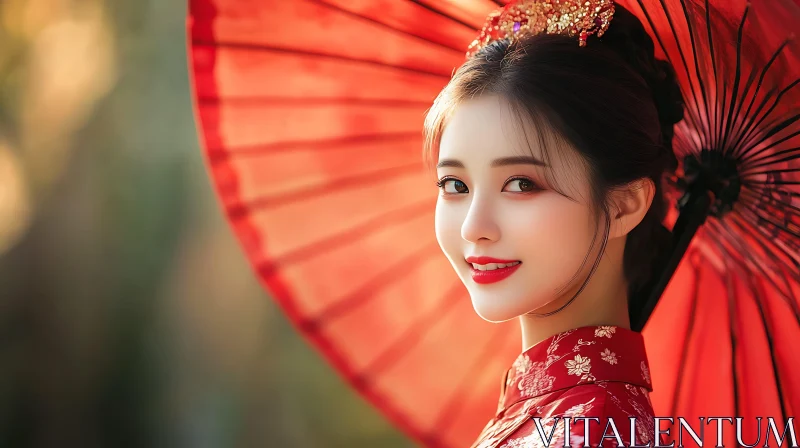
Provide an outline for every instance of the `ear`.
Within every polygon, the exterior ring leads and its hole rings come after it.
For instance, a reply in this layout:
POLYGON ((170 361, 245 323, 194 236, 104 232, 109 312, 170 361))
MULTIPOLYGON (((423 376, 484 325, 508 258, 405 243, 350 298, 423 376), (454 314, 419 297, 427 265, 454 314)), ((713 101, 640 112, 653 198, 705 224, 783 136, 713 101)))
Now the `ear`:
POLYGON ((609 239, 624 237, 643 220, 652 203, 655 193, 655 184, 650 178, 643 178, 630 183, 623 187, 615 190, 611 194, 611 228, 609 232, 609 239))

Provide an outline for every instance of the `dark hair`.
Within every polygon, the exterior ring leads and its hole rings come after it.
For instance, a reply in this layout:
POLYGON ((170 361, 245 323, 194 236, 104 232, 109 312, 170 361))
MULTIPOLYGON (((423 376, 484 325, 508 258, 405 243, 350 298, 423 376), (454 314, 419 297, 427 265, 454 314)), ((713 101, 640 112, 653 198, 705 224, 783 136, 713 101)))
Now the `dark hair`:
MULTIPOLYGON (((662 185, 662 176, 678 166, 672 147, 673 126, 683 118, 683 99, 672 67, 667 61, 655 59, 653 42, 638 19, 626 9, 616 4, 615 14, 608 29, 602 37, 590 36, 585 47, 580 47, 574 36, 540 34, 513 41, 501 40, 488 45, 462 65, 436 99, 425 119, 425 154, 430 163, 437 151, 442 132, 455 107, 463 100, 483 94, 498 94, 507 99, 522 120, 528 119, 539 129, 554 129, 557 138, 566 140, 577 150, 591 180, 593 203, 609 221, 608 192, 640 179, 653 179, 656 191, 652 204, 641 223, 627 235, 624 257, 624 272, 629 285, 628 299, 632 300, 652 276, 655 260, 671 246, 671 233, 662 225, 667 210, 662 185)), ((547 142, 541 139, 543 156, 547 159, 547 142)), ((607 231, 601 250, 609 237, 607 231)))

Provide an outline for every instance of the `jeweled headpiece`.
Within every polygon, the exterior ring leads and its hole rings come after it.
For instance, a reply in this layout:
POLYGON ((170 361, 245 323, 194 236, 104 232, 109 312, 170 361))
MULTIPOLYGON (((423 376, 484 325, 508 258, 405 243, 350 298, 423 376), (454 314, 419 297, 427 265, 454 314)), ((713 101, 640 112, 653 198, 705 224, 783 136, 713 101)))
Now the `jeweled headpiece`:
POLYGON ((503 39, 517 39, 527 36, 544 33, 551 34, 564 34, 578 37, 580 46, 585 46, 589 35, 596 34, 599 38, 607 29, 614 14, 614 2, 610 0, 516 0, 489 15, 479 35, 468 47, 467 58, 471 57, 481 49, 492 42, 503 39))

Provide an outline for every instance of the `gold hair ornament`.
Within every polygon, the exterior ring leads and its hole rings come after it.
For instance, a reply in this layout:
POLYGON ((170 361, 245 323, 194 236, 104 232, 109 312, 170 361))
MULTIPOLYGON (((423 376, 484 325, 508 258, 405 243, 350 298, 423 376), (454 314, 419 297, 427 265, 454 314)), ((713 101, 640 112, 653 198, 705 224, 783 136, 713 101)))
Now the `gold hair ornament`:
POLYGON ((552 34, 564 34, 578 37, 580 46, 585 46, 589 35, 596 34, 599 38, 607 29, 614 14, 614 2, 610 0, 519 0, 509 3, 504 7, 489 14, 479 35, 468 47, 467 58, 471 57, 486 46, 495 41, 505 39, 515 40, 524 37, 543 33, 552 34))

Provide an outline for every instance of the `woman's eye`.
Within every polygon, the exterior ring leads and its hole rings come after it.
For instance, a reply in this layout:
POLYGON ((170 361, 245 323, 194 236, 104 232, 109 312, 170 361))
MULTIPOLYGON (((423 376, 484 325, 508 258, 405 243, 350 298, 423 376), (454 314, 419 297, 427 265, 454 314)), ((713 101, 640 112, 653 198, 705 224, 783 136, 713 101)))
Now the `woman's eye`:
POLYGON ((535 191, 538 189, 535 183, 529 179, 523 178, 517 178, 510 181, 505 185, 510 189, 507 191, 516 192, 530 192, 535 191))
POLYGON ((438 186, 447 194, 460 194, 469 192, 466 186, 462 181, 455 179, 444 179, 438 182, 438 186))

